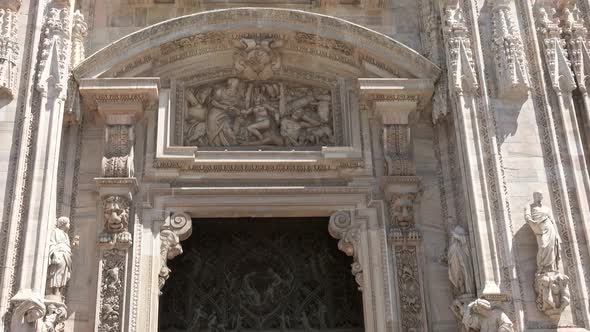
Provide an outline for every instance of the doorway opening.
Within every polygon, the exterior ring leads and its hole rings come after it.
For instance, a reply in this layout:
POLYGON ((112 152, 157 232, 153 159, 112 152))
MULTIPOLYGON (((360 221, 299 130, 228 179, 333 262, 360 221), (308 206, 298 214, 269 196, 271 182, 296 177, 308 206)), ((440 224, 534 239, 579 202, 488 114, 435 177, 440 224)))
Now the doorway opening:
POLYGON ((235 331, 331 331, 354 332, 363 330, 362 298, 349 268, 353 260, 337 249, 337 241, 328 234, 328 218, 217 218, 213 219, 194 219, 192 236, 182 243, 184 253, 167 263, 172 272, 163 289, 160 299, 159 330, 163 332, 198 331, 216 332, 235 331))

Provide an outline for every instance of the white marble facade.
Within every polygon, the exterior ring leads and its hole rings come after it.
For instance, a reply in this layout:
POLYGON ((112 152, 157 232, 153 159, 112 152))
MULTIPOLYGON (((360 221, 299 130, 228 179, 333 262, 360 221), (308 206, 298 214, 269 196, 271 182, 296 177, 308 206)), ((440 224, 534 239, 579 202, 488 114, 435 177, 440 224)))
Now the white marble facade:
POLYGON ((363 297, 364 330, 373 332, 478 331, 590 331, 590 179, 588 175, 590 140, 590 99, 588 95, 590 2, 586 0, 321 0, 317 1, 181 0, 0 0, 0 273, 0 331, 157 331, 160 290, 175 272, 168 263, 183 254, 183 243, 194 232, 192 218, 277 217, 329 217, 327 231, 352 263, 350 270, 363 297))

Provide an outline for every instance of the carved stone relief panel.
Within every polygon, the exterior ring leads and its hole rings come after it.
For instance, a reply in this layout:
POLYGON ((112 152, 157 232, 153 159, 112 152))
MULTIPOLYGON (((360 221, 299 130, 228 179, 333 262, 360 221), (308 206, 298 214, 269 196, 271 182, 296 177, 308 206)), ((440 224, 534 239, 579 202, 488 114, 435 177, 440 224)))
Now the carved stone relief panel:
MULTIPOLYGON (((332 93, 330 89, 285 82, 278 80, 247 81, 234 76, 223 81, 187 88, 184 92, 185 104, 183 128, 183 145, 188 146, 207 146, 211 147, 230 146, 327 146, 335 144, 334 137, 332 93)), ((261 67, 259 72, 260 76, 265 69, 261 67)), ((253 75, 258 71, 251 69, 253 75)))

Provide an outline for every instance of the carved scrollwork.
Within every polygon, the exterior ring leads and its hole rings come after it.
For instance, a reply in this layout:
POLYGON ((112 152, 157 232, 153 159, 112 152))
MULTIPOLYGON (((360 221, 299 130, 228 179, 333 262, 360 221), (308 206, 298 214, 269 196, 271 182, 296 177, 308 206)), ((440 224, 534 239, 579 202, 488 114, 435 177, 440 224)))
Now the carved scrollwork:
POLYGON ((160 232, 160 257, 161 265, 159 275, 159 288, 161 290, 170 276, 171 270, 168 266, 167 261, 170 260, 183 253, 183 250, 180 241, 185 240, 192 234, 192 219, 187 213, 175 213, 165 220, 160 232))
POLYGON ((44 328, 43 332, 63 332, 65 328, 65 321, 67 317, 67 307, 62 302, 46 302, 46 313, 43 319, 43 324, 44 328))
POLYGON ((353 256, 353 262, 351 265, 351 269, 360 290, 362 290, 363 282, 363 272, 362 265, 358 257, 359 235, 360 230, 358 225, 354 225, 350 211, 336 211, 330 218, 328 230, 331 236, 339 240, 338 244, 338 248, 348 256, 353 256))

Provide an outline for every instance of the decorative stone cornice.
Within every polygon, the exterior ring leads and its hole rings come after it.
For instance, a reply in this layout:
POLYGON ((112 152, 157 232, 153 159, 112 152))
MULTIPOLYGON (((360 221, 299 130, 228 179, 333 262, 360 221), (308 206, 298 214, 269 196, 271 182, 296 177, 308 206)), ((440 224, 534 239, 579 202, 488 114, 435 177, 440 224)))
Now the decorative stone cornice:
POLYGON ((522 41, 514 22, 509 0, 496 0, 492 10, 492 31, 493 35, 492 46, 496 68, 499 97, 516 97, 526 95, 530 85, 528 71, 526 63, 522 41))
POLYGON ((159 88, 159 78, 138 78, 110 79, 106 78, 104 79, 85 79, 79 80, 79 89, 85 110, 90 111, 98 110, 101 114, 106 115, 129 114, 140 113, 154 108, 149 106, 157 104, 159 88))
POLYGON ((359 259, 359 237, 360 227, 353 222, 351 211, 336 211, 330 218, 328 230, 331 236, 339 240, 338 243, 338 248, 348 256, 353 257, 353 262, 351 265, 352 272, 359 287, 359 290, 362 290, 363 284, 363 271, 361 263, 359 259))

